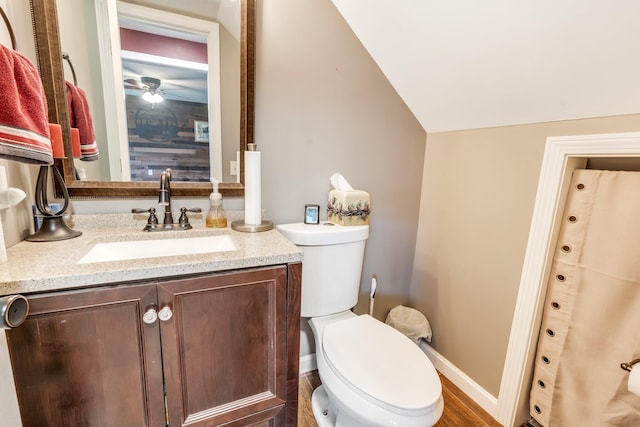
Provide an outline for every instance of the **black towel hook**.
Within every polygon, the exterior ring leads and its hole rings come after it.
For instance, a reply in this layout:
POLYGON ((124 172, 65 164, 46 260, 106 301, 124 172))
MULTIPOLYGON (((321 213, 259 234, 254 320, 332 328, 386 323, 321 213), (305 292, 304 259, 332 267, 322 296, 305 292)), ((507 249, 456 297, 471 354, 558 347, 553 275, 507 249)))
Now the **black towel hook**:
POLYGON ((70 67, 72 73, 74 85, 77 86, 77 79, 76 75, 75 70, 71 61, 70 58, 69 54, 65 52, 62 52, 62 58, 67 61, 70 67))
POLYGON ((0 8, 0 14, 1 14, 6 26, 10 36, 13 50, 16 50, 17 48, 16 38, 9 20, 5 12, 1 6, 0 8))
POLYGON ((621 363, 620 366, 622 369, 630 372, 632 368, 635 364, 640 363, 640 359, 635 359, 627 363, 621 363))

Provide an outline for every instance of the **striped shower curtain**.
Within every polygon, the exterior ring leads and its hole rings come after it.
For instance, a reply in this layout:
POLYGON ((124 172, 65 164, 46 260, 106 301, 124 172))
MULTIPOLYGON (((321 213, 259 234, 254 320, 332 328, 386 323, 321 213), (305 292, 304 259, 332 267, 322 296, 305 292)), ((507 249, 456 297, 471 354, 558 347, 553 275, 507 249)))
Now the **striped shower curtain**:
POLYGON ((628 373, 620 368, 620 364, 640 357, 640 172, 589 170, 577 170, 573 173, 570 191, 566 202, 549 277, 530 396, 530 413, 535 420, 547 427, 567 427, 640 426, 640 397, 627 391, 628 373))

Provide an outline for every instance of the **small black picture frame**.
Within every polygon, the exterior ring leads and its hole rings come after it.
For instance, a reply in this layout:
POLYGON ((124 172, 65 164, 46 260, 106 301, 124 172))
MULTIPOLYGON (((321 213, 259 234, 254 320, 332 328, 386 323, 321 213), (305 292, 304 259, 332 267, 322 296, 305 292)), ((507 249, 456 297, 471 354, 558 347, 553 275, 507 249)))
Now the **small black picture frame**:
POLYGON ((319 219, 319 212, 320 206, 315 204, 305 204, 304 224, 319 224, 320 220, 319 219))

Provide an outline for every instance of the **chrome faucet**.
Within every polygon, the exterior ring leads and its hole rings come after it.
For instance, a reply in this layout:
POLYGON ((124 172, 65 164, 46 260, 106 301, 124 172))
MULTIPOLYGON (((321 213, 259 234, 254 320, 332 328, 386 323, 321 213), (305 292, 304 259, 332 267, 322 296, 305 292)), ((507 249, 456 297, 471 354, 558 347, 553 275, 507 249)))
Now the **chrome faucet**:
POLYGON ((164 224, 173 224, 173 219, 171 205, 171 170, 172 169, 168 168, 161 173, 160 180, 159 199, 158 204, 165 207, 164 224))

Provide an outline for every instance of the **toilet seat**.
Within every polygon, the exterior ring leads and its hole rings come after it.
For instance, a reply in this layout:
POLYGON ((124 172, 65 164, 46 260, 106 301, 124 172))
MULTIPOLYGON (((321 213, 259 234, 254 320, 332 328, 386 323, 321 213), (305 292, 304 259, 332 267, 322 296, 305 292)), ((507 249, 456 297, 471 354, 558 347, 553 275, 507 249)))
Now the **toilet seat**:
POLYGON ((350 388, 364 398, 379 406, 393 412, 407 415, 431 411, 433 406, 440 403, 442 388, 437 372, 427 357, 418 346, 398 331, 368 315, 360 315, 325 324, 322 341, 322 352, 329 368, 350 388))

